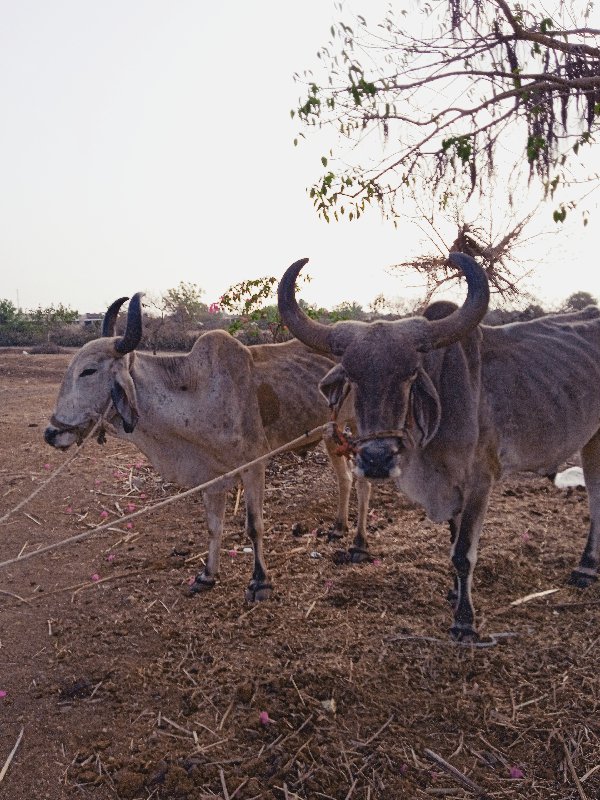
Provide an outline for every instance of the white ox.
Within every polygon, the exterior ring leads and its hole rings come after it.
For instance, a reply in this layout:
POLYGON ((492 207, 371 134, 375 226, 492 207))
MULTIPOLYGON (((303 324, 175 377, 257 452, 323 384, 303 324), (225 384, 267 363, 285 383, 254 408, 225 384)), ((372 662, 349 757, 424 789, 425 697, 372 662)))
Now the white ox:
MULTIPOLYGON (((127 328, 121 339, 114 336, 117 314, 126 297, 115 301, 108 310, 103 323, 102 338, 87 343, 74 356, 63 379, 51 423, 44 433, 46 443, 63 450, 84 438, 112 400, 109 431, 136 445, 148 458, 164 479, 186 488, 200 485, 299 437, 328 420, 328 406, 318 389, 318 383, 334 365, 334 361, 314 352, 296 340, 284 343, 246 347, 221 329, 200 335, 189 355, 161 357, 135 352, 142 335, 141 292, 129 302, 127 328)), ((265 462, 241 472, 246 506, 246 530, 254 549, 254 569, 245 597, 250 601, 267 599, 272 588, 263 557, 263 509, 265 478, 265 462)), ((190 589, 195 592, 213 587, 218 575, 227 491, 235 480, 219 483, 203 493, 209 536, 209 550, 205 567, 190 589)), ((348 530, 348 513, 352 476, 345 459, 336 454, 334 442, 324 441, 337 478, 339 492, 335 529, 341 533, 348 530)), ((356 540, 358 560, 365 533, 370 484, 361 479, 357 483, 359 508, 356 540)), ((312 436, 302 447, 317 444, 319 436, 312 436)))

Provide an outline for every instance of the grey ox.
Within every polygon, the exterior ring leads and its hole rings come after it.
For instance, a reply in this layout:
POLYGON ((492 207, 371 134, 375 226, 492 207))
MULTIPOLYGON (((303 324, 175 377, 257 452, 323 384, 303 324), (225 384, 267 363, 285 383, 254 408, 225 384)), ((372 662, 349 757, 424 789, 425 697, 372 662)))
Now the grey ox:
MULTIPOLYGON (((110 403, 109 431, 137 446, 164 478, 183 487, 193 487, 213 479, 303 435, 328 421, 328 406, 318 390, 318 381, 335 365, 332 360, 316 353, 297 341, 247 347, 224 331, 214 330, 200 336, 188 355, 158 357, 135 351, 142 337, 141 292, 129 302, 126 332, 122 337, 114 337, 117 314, 126 297, 114 302, 104 318, 102 337, 84 345, 74 356, 63 379, 54 413, 44 435, 47 443, 62 450, 83 439, 110 403)), ((250 601, 267 599, 272 588, 263 557, 263 506, 265 482, 265 462, 241 473, 246 505, 246 530, 254 549, 254 568, 245 597, 250 601)), ((203 493, 209 536, 209 551, 204 570, 197 575, 191 592, 212 588, 218 575, 227 491, 234 480, 222 482, 203 493)), ((325 441, 339 487, 336 530, 347 531, 352 474, 343 457, 336 455, 334 442, 325 441)), ((359 502, 357 538, 363 541, 370 487, 367 481, 357 482, 359 502)), ((313 435, 302 446, 316 445, 320 437, 313 435)))
POLYGON ((554 474, 563 460, 580 450, 589 500, 591 526, 583 555, 569 582, 583 588, 597 580, 600 544, 600 311, 594 306, 574 314, 552 315, 526 322, 493 327, 480 325, 489 303, 489 287, 485 272, 470 256, 453 252, 448 258, 464 272, 469 290, 462 308, 446 302, 432 304, 423 315, 395 321, 358 322, 346 320, 327 327, 306 317, 295 299, 295 280, 308 259, 297 261, 285 272, 278 289, 280 316, 293 334, 311 348, 338 361, 320 385, 333 409, 344 399, 350 386, 354 393, 354 414, 359 437, 354 441, 356 474, 371 479, 394 478, 399 488, 413 501, 421 504, 432 521, 450 523, 451 557, 455 570, 455 585, 449 596, 454 605, 453 637, 459 640, 476 640, 471 587, 479 540, 492 484, 504 474, 520 471, 554 474))

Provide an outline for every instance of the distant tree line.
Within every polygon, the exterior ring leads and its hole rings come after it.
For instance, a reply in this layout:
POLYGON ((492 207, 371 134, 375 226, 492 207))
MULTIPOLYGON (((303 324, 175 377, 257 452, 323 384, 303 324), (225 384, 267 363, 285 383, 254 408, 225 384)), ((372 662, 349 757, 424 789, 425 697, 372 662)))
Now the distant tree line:
POLYGON ((0 299, 0 346, 17 346, 49 342, 59 335, 63 336, 79 318, 79 313, 61 304, 57 306, 52 305, 46 308, 39 307, 30 311, 24 311, 17 308, 9 299, 0 299))
MULTIPOLYGON (((241 282, 233 286, 216 302, 209 305, 201 301, 204 291, 195 284, 182 282, 158 298, 145 298, 144 331, 141 347, 153 351, 188 351, 202 332, 217 328, 226 330, 245 344, 285 341, 290 336, 280 319, 274 297, 277 281, 273 276, 241 282)), ((20 310, 9 300, 0 298, 0 346, 26 347, 39 352, 59 352, 61 348, 78 347, 100 335, 101 318, 90 319, 61 304, 27 311, 20 310)), ((347 320, 399 319, 420 312, 423 305, 400 300, 390 301, 378 294, 366 310, 358 303, 346 300, 329 310, 299 299, 299 304, 308 315, 326 324, 347 320)), ((533 319, 550 313, 575 311, 598 302, 589 292, 579 291, 569 296, 558 309, 545 309, 535 301, 521 309, 498 308, 489 311, 484 319, 485 324, 494 325, 533 319)), ((125 328, 126 312, 122 312, 117 323, 117 334, 125 328)))

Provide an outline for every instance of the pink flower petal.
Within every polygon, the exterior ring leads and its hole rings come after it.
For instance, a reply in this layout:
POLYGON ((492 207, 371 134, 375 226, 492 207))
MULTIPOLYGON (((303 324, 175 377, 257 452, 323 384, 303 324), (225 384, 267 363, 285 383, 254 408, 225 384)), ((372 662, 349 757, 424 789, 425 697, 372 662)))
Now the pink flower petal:
POLYGON ((133 529, 133 523, 131 522, 127 522, 125 527, 129 530, 133 529))
POLYGON ((187 582, 189 586, 192 586, 195 582, 195 578, 196 577, 192 576, 188 578, 187 582))
POLYGON ((106 559, 107 561, 112 562, 115 558, 115 554, 109 554, 106 559))
POLYGON ((382 564, 382 560, 380 559, 375 558, 374 560, 373 558, 372 564, 375 566, 381 566, 382 564))
POLYGON ((91 575, 91 580, 94 581, 99 581, 100 579, 100 575, 97 573, 93 573, 95 574, 91 575))
POLYGON ((146 494, 142 493, 140 495, 140 499, 146 499, 146 494))
POLYGON ((259 719, 261 724, 263 725, 267 725, 273 722, 269 717, 268 712, 264 711, 261 711, 259 715, 259 719))
POLYGON ((136 510, 136 505, 133 503, 128 503, 127 507, 126 508, 127 512, 131 513, 132 512, 136 510))
POLYGON ((522 770, 520 768, 513 766, 512 768, 511 766, 509 773, 511 778, 515 779, 519 779, 524 778, 524 774, 522 770))
POLYGON ((237 556, 237 550, 233 549, 232 549, 228 551, 228 555, 233 558, 237 556))
POLYGON ((66 511, 67 514, 71 514, 73 512, 73 508, 71 506, 67 506, 66 511))
POLYGON ((51 465, 49 463, 45 463, 44 465, 44 469, 46 470, 50 470, 51 469, 51 465))
POLYGON ((100 517, 102 518, 106 518, 108 517, 108 513, 106 510, 102 510, 100 513, 100 517))
POLYGON ((7 696, 7 692, 3 690, 0 690, 0 698, 3 698, 7 696))

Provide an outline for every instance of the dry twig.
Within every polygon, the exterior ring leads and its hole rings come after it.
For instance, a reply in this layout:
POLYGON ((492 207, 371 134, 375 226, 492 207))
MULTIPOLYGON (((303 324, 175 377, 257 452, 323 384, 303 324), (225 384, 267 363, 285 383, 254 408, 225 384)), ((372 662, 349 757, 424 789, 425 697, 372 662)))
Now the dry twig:
POLYGON ((458 782, 470 791, 478 796, 482 800, 488 797, 483 788, 473 781, 452 765, 446 761, 441 756, 426 748, 424 751, 426 756, 432 761, 439 765, 442 769, 454 778, 458 782))
POLYGON ((0 782, 3 780, 14 757, 22 739, 24 733, 24 729, 22 727, 14 746, 6 760, 3 767, 0 771, 0 782))
POLYGON ((580 800, 588 800, 587 796, 584 790, 577 774, 568 748, 566 743, 562 737, 560 737, 561 739, 568 767, 576 787, 580 800))

